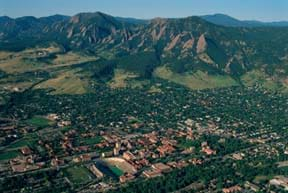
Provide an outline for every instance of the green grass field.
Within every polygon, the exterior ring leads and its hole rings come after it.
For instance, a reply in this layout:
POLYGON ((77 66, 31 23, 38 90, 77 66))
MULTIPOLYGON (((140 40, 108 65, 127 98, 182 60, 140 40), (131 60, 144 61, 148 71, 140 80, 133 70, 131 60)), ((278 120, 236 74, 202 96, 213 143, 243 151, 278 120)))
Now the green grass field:
POLYGON ((109 168, 114 174, 115 175, 118 177, 122 176, 124 173, 123 171, 116 166, 109 165, 109 168))
POLYGON ((19 154, 20 156, 20 152, 16 151, 9 151, 5 152, 1 152, 0 155, 0 161, 12 159, 18 156, 19 154))
POLYGON ((21 148, 27 146, 32 147, 36 144, 37 140, 35 139, 21 139, 15 142, 10 144, 7 148, 10 149, 14 149, 21 148))
POLYGON ((71 128, 70 126, 66 126, 60 129, 60 130, 64 135, 64 133, 69 131, 71 128))
POLYGON ((154 76, 160 78, 185 86, 191 89, 195 89, 197 90, 201 89, 218 88, 234 86, 238 85, 238 84, 235 80, 228 76, 222 75, 208 75, 208 74, 201 71, 194 72, 193 74, 188 73, 182 74, 175 73, 165 67, 159 67, 154 71, 154 76))
POLYGON ((99 143, 104 139, 100 136, 95 136, 97 137, 89 138, 84 138, 82 141, 84 145, 91 145, 99 143))
POLYGON ((7 77, 0 80, 0 87, 5 87, 10 90, 13 90, 13 88, 19 88, 23 90, 30 88, 31 86, 35 85, 34 89, 54 89, 53 94, 82 94, 88 92, 89 78, 83 78, 84 75, 80 75, 77 70, 71 70, 70 67, 83 63, 91 61, 95 61, 97 58, 93 56, 88 56, 82 53, 72 52, 62 53, 60 48, 57 46, 51 46, 46 48, 34 48, 28 49, 18 52, 6 52, 0 51, 0 70, 11 75, 7 77), (22 76, 20 80, 17 80, 18 74, 35 72, 36 71, 42 71, 52 76, 49 76, 38 78, 32 76, 20 75, 22 76), (56 56, 54 59, 54 57, 44 60, 37 59, 37 51, 45 51, 50 54, 56 56), (44 82, 40 82, 41 80, 45 80, 44 82))
POLYGON ((82 166, 72 166, 74 167, 70 167, 66 169, 65 168, 65 173, 71 182, 76 185, 82 184, 86 184, 87 183, 93 179, 92 175, 88 170, 88 169, 82 166))
POLYGON ((136 78, 137 76, 136 74, 131 72, 127 72, 121 69, 116 69, 114 72, 114 76, 112 80, 109 82, 109 86, 112 88, 116 89, 117 88, 123 88, 127 87, 128 83, 126 82, 130 79, 136 78))
POLYGON ((52 78, 35 86, 34 89, 46 89, 51 88, 55 90, 51 93, 56 95, 58 94, 60 95, 63 94, 83 94, 88 92, 89 90, 89 83, 88 79, 83 76, 79 73, 78 74, 79 69, 77 70, 73 70, 63 71, 59 72, 55 78, 52 78))
POLYGON ((26 123, 33 126, 38 127, 44 128, 49 126, 53 123, 51 121, 43 117, 34 117, 26 121, 26 123))

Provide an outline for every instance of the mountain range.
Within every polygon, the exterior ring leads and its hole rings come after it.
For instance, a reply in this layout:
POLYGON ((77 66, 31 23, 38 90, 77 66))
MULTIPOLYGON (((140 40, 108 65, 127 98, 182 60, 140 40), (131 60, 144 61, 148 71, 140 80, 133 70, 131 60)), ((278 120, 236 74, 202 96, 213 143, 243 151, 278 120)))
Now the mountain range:
POLYGON ((183 18, 157 18, 149 20, 142 20, 131 18, 114 17, 100 12, 94 13, 81 13, 71 17, 59 15, 41 18, 27 17, 12 19, 8 17, 0 17, 0 50, 18 52, 33 47, 44 47, 53 44, 61 47, 64 52, 74 51, 83 53, 101 58, 101 64, 97 63, 98 77, 103 73, 113 73, 116 69, 120 69, 137 74, 140 78, 149 79, 156 77, 165 79, 179 83, 187 82, 187 86, 197 78, 212 84, 218 81, 224 85, 244 84, 248 83, 268 85, 287 90, 288 56, 288 22, 265 23, 254 21, 240 21, 225 15, 213 15, 198 17, 194 16, 183 18))
POLYGON ((255 20, 239 20, 224 14, 216 14, 212 15, 209 15, 201 16, 201 18, 205 19, 205 20, 215 24, 230 27, 288 27, 288 22, 286 21, 267 22, 263 22, 255 20))

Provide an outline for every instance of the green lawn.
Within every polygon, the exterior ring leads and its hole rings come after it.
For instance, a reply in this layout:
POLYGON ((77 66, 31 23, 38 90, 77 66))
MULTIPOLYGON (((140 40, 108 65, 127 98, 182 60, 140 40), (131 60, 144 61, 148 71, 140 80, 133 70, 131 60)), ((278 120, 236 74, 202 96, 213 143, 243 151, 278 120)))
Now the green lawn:
POLYGON ((99 143, 104 139, 100 136, 95 136, 97 137, 90 138, 86 138, 82 139, 82 141, 84 145, 91 145, 99 143))
POLYGON ((118 177, 122 176, 124 173, 123 171, 116 166, 109 165, 109 169, 118 177))
POLYGON ((28 120, 26 120, 26 124, 27 122, 28 124, 33 126, 38 127, 44 128, 49 126, 53 123, 51 121, 43 117, 34 117, 28 120))
POLYGON ((154 72, 154 76, 160 78, 185 86, 191 89, 196 89, 196 90, 200 89, 221 88, 226 87, 237 86, 238 84, 236 81, 229 76, 225 75, 209 75, 206 73, 201 71, 197 71, 193 73, 187 73, 181 74, 173 72, 169 69, 165 67, 158 67, 154 72))
POLYGON ((255 183, 260 183, 266 181, 267 181, 273 178, 273 176, 268 175, 270 176, 268 176, 260 175, 258 177, 257 175, 253 181, 255 183))
POLYGON ((85 184, 92 180, 92 178, 93 178, 91 174, 88 170, 88 169, 82 166, 74 166, 66 169, 65 172, 67 176, 72 183, 76 185, 83 184, 85 184))
POLYGON ((5 160, 13 159, 14 158, 18 156, 19 154, 20 156, 20 152, 16 151, 9 151, 5 152, 1 152, 0 155, 0 161, 5 160))
POLYGON ((6 148, 11 149, 19 148, 27 146, 32 147, 34 146, 37 140, 35 139, 27 139, 23 138, 25 139, 21 139, 15 142, 10 144, 10 145, 6 148))
POLYGON ((60 129, 60 130, 64 135, 64 133, 69 131, 71 128, 71 126, 66 126, 60 129))

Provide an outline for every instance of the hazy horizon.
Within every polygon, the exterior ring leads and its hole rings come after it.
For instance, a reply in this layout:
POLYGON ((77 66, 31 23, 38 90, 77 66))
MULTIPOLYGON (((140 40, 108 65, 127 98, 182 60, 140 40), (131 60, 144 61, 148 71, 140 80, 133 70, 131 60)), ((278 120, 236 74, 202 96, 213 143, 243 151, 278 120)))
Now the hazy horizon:
POLYGON ((16 0, 0 0, 0 15, 15 18, 25 16, 43 17, 57 14, 71 16, 81 12, 102 12, 114 16, 144 19, 149 19, 157 17, 170 18, 180 18, 190 16, 197 16, 218 14, 225 14, 240 20, 256 20, 265 22, 282 21, 288 21, 288 13, 286 10, 288 6, 288 1, 284 0, 277 0, 277 3, 260 0, 252 0, 243 4, 243 0, 219 0, 216 2, 213 0, 207 0, 199 2, 198 0, 184 0, 179 3, 179 1, 173 0, 158 0, 157 2, 150 0, 140 0, 136 2, 135 0, 122 0, 124 1, 110 0, 103 1, 97 0, 86 0, 81 2, 74 0, 51 0, 47 1, 31 0, 20 1, 16 0))

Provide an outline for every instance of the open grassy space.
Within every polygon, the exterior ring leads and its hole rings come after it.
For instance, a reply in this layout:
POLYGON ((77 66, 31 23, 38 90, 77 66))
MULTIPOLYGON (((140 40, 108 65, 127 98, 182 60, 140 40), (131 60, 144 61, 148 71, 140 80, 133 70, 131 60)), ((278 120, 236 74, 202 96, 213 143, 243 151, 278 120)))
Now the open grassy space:
POLYGON ((53 64, 56 65, 62 65, 64 64, 68 66, 69 65, 77 64, 81 63, 95 60, 97 58, 90 56, 86 56, 83 54, 82 54, 75 52, 68 52, 64 54, 57 54, 57 57, 53 60, 53 64))
POLYGON ((43 117, 39 117, 38 116, 34 117, 28 120, 26 120, 26 123, 33 126, 37 127, 41 127, 42 128, 50 126, 52 123, 51 121, 43 117))
POLYGON ((202 89, 215 88, 228 87, 238 85, 238 84, 235 80, 228 76, 220 75, 208 75, 208 74, 201 71, 198 71, 192 74, 184 73, 186 74, 180 74, 172 72, 172 71, 165 67, 159 67, 154 71, 154 76, 160 78, 185 86, 191 89, 202 89))
POLYGON ((41 61, 37 61, 37 56, 38 58, 37 52, 42 51, 44 51, 48 53, 56 53, 60 51, 59 47, 51 46, 50 47, 44 48, 32 48, 28 49, 18 52, 0 52, 0 69, 6 72, 11 73, 20 73, 42 69, 45 65, 46 64, 41 61))
POLYGON ((272 86, 272 84, 268 81, 266 76, 268 76, 263 72, 262 72, 259 70, 254 70, 252 71, 251 71, 242 76, 241 79, 245 85, 250 86, 252 86, 256 84, 262 84, 260 85, 266 84, 272 86))
POLYGON ((0 152, 0 161, 12 159, 18 156, 19 154, 20 156, 20 152, 19 152, 15 150, 16 151, 12 151, 0 152))
POLYGON ((24 57, 25 59, 26 55, 23 50, 23 52, 19 52, 15 53, 11 52, 0 52, 0 69, 8 73, 18 73, 25 72, 27 71, 35 68, 33 64, 30 62, 25 62, 24 57), (13 57, 9 57, 12 56, 13 54, 13 57))
POLYGON ((11 54, 10 52, 2 51, 0 53, 0 60, 4 60, 8 58, 11 54))
POLYGON ((28 49, 18 52, 0 52, 0 69, 6 72, 11 73, 21 73, 30 71, 43 70, 47 70, 51 68, 54 68, 68 66, 85 62, 92 61, 96 59, 96 57, 84 55, 76 52, 72 52, 62 53, 60 48, 56 46, 51 46, 46 48, 32 48, 28 49), (56 55, 56 58, 52 57, 47 60, 41 61, 43 60, 37 60, 39 57, 36 52, 42 51, 51 54, 56 55))
POLYGON ((87 92, 88 92, 88 80, 84 79, 80 74, 77 74, 78 70, 69 70, 58 74, 57 77, 48 80, 42 83, 35 86, 34 88, 37 89, 44 89, 51 88, 56 90, 52 93, 55 94, 83 94, 87 92))
POLYGON ((60 128, 60 130, 64 135, 64 133, 69 131, 70 129, 71 131, 71 126, 66 126, 62 128, 60 128))
POLYGON ((137 75, 131 72, 127 72, 124 70, 120 69, 116 69, 114 72, 114 78, 109 82, 109 86, 112 88, 124 88, 128 85, 127 81, 130 79, 138 77, 137 76, 137 75))
POLYGON ((284 92, 285 90, 285 83, 282 85, 275 80, 272 80, 268 75, 263 72, 259 70, 255 70, 248 72, 244 75, 241 78, 241 79, 245 86, 250 86, 259 85, 266 89, 274 91, 283 89, 284 92))
POLYGON ((252 181, 256 183, 261 183, 261 182, 269 180, 273 178, 273 176, 268 176, 258 175, 260 176, 256 176, 254 180, 252 181))
POLYGON ((17 149, 27 146, 32 147, 37 143, 37 139, 26 139, 24 138, 10 144, 7 148, 10 149, 17 149))
POLYGON ((71 182, 76 185, 81 184, 85 184, 87 183, 93 179, 92 175, 89 171, 88 169, 83 166, 72 166, 74 167, 70 167, 66 169, 65 168, 65 173, 71 182))
POLYGON ((82 141, 84 145, 91 145, 99 143, 104 139, 100 136, 95 136, 97 137, 87 138, 83 138, 82 141))
POLYGON ((3 79, 0 81, 0 85, 1 87, 6 89, 7 90, 12 90, 10 91, 17 89, 21 91, 25 90, 32 86, 32 85, 37 82, 32 81, 28 81, 18 82, 17 81, 13 82, 5 81, 8 79, 3 79))
POLYGON ((115 175, 118 177, 122 176, 124 173, 121 169, 116 166, 110 165, 109 164, 109 168, 114 174, 115 175))
POLYGON ((18 52, 0 52, 0 70, 10 75, 5 77, 0 80, 0 86, 6 90, 12 91, 16 88, 18 90, 22 91, 43 80, 44 80, 43 76, 36 78, 36 74, 29 75, 25 75, 25 73, 38 72, 47 73, 47 77, 50 75, 56 75, 55 78, 52 78, 36 86, 36 88, 54 88, 55 90, 54 94, 82 94, 87 92, 88 79, 84 79, 75 71, 62 70, 71 66, 91 61, 95 61, 97 58, 93 56, 89 56, 76 52, 72 52, 62 53, 60 48, 56 46, 51 46, 46 48, 32 48, 28 49, 18 52), (38 54, 39 51, 47 53, 47 58, 41 59, 38 54))
POLYGON ((44 66, 40 64, 38 66, 36 62, 31 62, 25 61, 22 57, 18 57, 16 56, 11 59, 8 59, 0 62, 0 69, 8 73, 21 73, 34 70, 40 69, 44 66))

